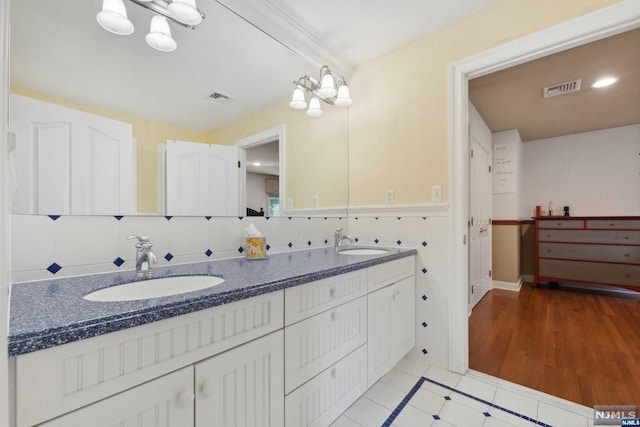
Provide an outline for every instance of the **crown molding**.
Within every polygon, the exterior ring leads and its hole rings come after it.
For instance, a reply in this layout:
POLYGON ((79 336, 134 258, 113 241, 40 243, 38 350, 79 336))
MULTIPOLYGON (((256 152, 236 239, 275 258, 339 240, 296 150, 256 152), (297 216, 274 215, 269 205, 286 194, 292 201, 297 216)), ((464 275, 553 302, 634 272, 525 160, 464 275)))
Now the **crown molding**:
POLYGON ((353 66, 353 64, 306 30, 296 22, 267 0, 214 0, 218 3, 288 48, 319 69, 324 65, 328 65, 332 71, 334 75, 348 78, 353 66))

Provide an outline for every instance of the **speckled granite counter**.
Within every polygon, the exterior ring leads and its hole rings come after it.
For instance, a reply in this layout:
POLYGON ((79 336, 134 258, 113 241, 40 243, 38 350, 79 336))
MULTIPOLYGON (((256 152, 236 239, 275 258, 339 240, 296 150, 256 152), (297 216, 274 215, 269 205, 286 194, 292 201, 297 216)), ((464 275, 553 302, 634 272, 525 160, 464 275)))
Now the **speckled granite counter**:
POLYGON ((95 302, 84 300, 84 296, 96 290, 133 281, 134 272, 130 271, 20 283, 12 286, 10 303, 9 356, 15 356, 184 314, 349 272, 416 254, 416 249, 388 249, 387 253, 376 255, 348 255, 336 253, 333 248, 318 249, 269 255, 266 260, 251 261, 241 258, 154 268, 153 278, 187 275, 210 275, 224 278, 225 282, 212 288, 173 296, 125 302, 95 302))

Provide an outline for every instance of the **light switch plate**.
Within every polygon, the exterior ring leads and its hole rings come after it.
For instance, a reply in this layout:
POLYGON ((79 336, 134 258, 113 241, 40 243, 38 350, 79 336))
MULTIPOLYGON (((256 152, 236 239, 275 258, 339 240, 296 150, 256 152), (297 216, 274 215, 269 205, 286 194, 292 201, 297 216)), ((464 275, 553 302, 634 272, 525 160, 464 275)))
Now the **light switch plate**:
POLYGON ((394 190, 390 189, 389 190, 385 190, 385 203, 389 205, 393 204, 394 202, 394 190))
POLYGON ((432 188, 431 201, 435 203, 441 202, 442 200, 442 190, 441 186, 433 186, 432 188))

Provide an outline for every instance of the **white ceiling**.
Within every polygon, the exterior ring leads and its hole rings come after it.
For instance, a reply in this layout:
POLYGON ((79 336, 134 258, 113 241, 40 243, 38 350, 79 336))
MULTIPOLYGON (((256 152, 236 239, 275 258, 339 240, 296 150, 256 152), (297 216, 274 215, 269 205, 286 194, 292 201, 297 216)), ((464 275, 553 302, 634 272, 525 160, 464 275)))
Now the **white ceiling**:
MULTIPOLYGON (((162 54, 146 45, 144 37, 148 31, 151 12, 125 0, 129 17, 136 29, 131 36, 117 36, 102 29, 96 22, 96 14, 101 10, 102 0, 13 0, 12 7, 11 84, 89 104, 203 132, 207 131, 278 101, 287 102, 293 87, 292 81, 305 74, 318 75, 317 58, 300 58, 301 49, 294 52, 263 32, 269 27, 252 16, 241 18, 227 9, 243 10, 241 6, 271 10, 270 15, 280 14, 280 23, 288 22, 299 36, 312 46, 322 47, 353 65, 392 49, 419 35, 463 16, 487 4, 491 0, 450 0, 443 2, 420 0, 363 0, 311 2, 307 0, 224 0, 225 8, 216 0, 198 0, 198 7, 207 17, 194 31, 170 23, 172 34, 178 45, 177 51, 162 54), (222 106, 209 100, 205 96, 214 89, 229 95, 232 99, 222 106)), ((267 29, 274 38, 285 41, 281 31, 272 31, 272 26, 267 29)))

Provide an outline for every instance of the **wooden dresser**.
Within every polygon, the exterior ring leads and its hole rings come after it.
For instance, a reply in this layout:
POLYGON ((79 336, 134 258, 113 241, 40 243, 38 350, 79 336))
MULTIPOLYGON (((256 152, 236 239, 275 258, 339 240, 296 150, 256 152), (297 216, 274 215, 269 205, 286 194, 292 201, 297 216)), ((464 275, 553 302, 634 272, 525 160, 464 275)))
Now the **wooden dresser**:
POLYGON ((575 217, 555 216, 555 217, 535 217, 536 245, 536 262, 534 286, 541 282, 578 282, 608 285, 640 291, 640 217, 575 217))

